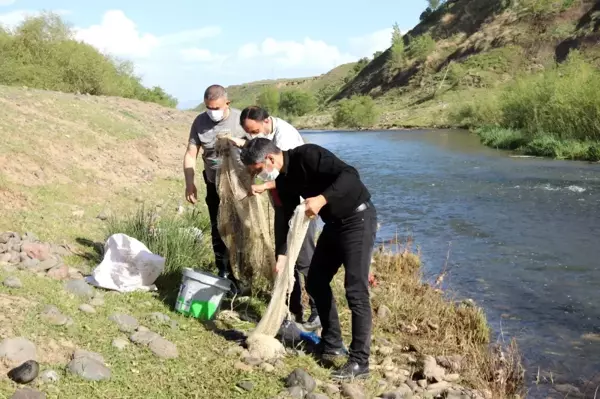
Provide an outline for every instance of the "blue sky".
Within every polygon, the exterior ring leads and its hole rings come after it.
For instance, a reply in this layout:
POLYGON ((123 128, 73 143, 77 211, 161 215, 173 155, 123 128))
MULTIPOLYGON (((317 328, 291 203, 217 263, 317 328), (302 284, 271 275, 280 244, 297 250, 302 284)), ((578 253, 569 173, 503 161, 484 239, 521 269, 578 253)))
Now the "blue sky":
POLYGON ((92 2, 87 3, 71 0, 0 0, 0 23, 11 28, 25 17, 45 9, 57 12, 73 25, 77 38, 93 45, 105 52, 134 62, 146 85, 160 85, 180 100, 182 106, 195 105, 200 101, 205 87, 213 83, 228 85, 256 80, 317 75, 326 72, 337 65, 370 55, 377 50, 384 50, 389 44, 391 27, 396 21, 404 32, 413 27, 426 4, 426 0, 379 0, 375 2, 332 0, 306 0, 283 5, 283 1, 259 0, 252 2, 238 0, 203 2, 188 0, 174 0, 168 3, 153 1, 131 0, 92 2))

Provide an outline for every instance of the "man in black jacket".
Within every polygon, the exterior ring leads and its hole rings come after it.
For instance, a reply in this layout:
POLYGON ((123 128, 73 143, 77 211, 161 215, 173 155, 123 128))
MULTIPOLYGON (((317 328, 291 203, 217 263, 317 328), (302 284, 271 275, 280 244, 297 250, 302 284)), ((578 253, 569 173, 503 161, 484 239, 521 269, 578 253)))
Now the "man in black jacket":
MULTIPOLYGON (((369 374, 369 364, 372 318, 369 294, 369 271, 377 224, 376 210, 370 200, 370 194, 362 182, 356 169, 346 164, 325 148, 312 144, 307 144, 283 152, 268 139, 258 138, 248 142, 241 153, 241 160, 254 175, 260 175, 263 179, 274 180, 283 205, 292 211, 299 203, 299 197, 305 198, 306 214, 312 218, 319 214, 325 225, 317 243, 308 274, 307 289, 315 301, 322 322, 322 357, 326 359, 343 354, 344 350, 338 314, 330 283, 342 264, 345 268, 345 282, 346 296, 352 315, 352 339, 348 361, 344 366, 333 372, 332 377, 338 379, 365 377, 369 374)), ((277 248, 277 255, 286 255, 287 249, 284 244, 277 248)), ((279 269, 285 264, 278 261, 279 269)))

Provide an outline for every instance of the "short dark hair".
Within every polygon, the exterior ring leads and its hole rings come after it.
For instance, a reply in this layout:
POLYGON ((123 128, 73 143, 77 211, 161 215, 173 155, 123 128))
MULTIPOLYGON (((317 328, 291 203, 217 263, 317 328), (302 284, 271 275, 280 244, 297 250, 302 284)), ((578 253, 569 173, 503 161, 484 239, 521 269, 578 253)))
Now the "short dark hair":
POLYGON ((280 154, 281 150, 272 142, 274 141, 264 138, 255 138, 255 139, 248 141, 241 151, 240 158, 243 164, 247 166, 252 165, 263 162, 267 155, 274 154, 280 154))
POLYGON ((223 98, 227 98, 227 92, 225 88, 223 86, 214 84, 208 87, 205 91, 204 96, 204 100, 214 101, 223 98))
POLYGON ((241 111, 240 118, 240 125, 243 126, 245 121, 249 119, 259 122, 264 120, 268 118, 269 114, 267 110, 258 106, 248 106, 241 111))

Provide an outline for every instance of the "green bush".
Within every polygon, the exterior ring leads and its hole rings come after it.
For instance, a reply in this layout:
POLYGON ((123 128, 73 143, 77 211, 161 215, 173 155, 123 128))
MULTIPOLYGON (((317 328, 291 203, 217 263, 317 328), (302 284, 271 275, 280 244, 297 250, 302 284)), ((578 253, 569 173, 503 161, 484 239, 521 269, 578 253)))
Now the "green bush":
POLYGON ((425 34, 414 37, 411 38, 408 45, 406 49, 407 56, 411 59, 416 59, 422 61, 426 59, 436 48, 436 43, 430 33, 425 33, 425 34))
POLYGON ((396 70, 402 68, 404 61, 404 54, 405 50, 403 37, 399 27, 396 22, 393 27, 391 42, 390 56, 389 61, 389 65, 392 70, 396 70))
POLYGON ((475 131, 480 138, 483 144, 493 148, 508 150, 516 150, 521 148, 527 144, 527 139, 523 137, 523 133, 511 129, 507 129, 494 126, 487 126, 478 129, 475 131))
POLYGON ((258 97, 257 100, 258 105, 262 107, 267 110, 271 114, 277 114, 279 110, 280 94, 278 90, 272 87, 266 87, 261 93, 258 97))
POLYGON ((374 125, 377 119, 377 113, 374 101, 370 96, 359 96, 355 95, 348 99, 344 99, 340 101, 333 115, 333 122, 335 127, 345 127, 354 128, 369 127, 374 125))
POLYGON ((210 222, 205 216, 196 210, 179 215, 174 214, 168 215, 159 215, 155 212, 142 207, 133 214, 107 220, 106 233, 106 238, 114 234, 123 233, 140 241, 146 245, 150 251, 165 258, 165 268, 161 281, 171 288, 179 284, 182 269, 186 268, 205 269, 209 268, 212 253, 210 249, 210 222), (198 240, 190 230, 195 228, 202 232, 202 238, 198 240))
POLYGON ((281 113, 287 116, 302 116, 312 111, 317 107, 317 103, 315 97, 310 93, 298 90, 287 90, 280 93, 279 108, 281 113))
POLYGON ((141 79, 135 75, 133 65, 128 62, 122 62, 104 55, 90 45, 74 40, 72 30, 58 15, 46 13, 40 16, 28 18, 12 31, 0 30, 0 84, 25 86, 34 88, 95 95, 119 96, 157 103, 174 108, 178 101, 159 87, 147 88, 141 84, 141 79))

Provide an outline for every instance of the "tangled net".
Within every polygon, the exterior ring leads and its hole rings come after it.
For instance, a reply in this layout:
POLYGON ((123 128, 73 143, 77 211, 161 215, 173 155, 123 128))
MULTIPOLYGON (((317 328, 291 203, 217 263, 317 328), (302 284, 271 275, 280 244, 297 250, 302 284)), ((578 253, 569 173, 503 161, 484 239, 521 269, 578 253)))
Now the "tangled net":
POLYGON ((218 227, 221 237, 229 251, 229 257, 235 278, 242 281, 249 282, 253 289, 264 289, 273 282, 273 272, 275 265, 274 239, 268 215, 274 214, 266 194, 252 196, 248 195, 253 179, 240 162, 226 136, 222 134, 217 141, 216 150, 221 157, 222 163, 217 176, 217 188, 220 199, 218 218, 218 227))
POLYGON ((273 282, 273 271, 275 267, 274 242, 267 214, 270 204, 265 195, 247 196, 253 179, 238 160, 228 141, 226 135, 222 135, 217 142, 217 152, 221 155, 222 162, 217 179, 217 186, 220 199, 218 226, 222 238, 230 252, 232 268, 238 279, 250 280, 255 288, 257 280, 263 279, 273 285, 270 302, 265 313, 256 327, 248 337, 247 344, 252 355, 265 360, 274 358, 285 353, 284 347, 275 337, 283 321, 290 313, 287 305, 294 283, 294 268, 310 222, 305 213, 305 204, 298 205, 291 220, 287 238, 287 259, 283 270, 279 272, 273 282))
POLYGON ((270 359, 279 356, 285 352, 282 344, 275 337, 282 323, 290 314, 286 301, 289 301, 294 282, 294 268, 310 222, 305 213, 305 206, 302 202, 297 207, 291 220, 287 238, 287 259, 284 268, 277 274, 270 302, 265 313, 256 327, 248 337, 247 342, 249 350, 253 356, 263 359, 270 359))

